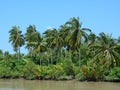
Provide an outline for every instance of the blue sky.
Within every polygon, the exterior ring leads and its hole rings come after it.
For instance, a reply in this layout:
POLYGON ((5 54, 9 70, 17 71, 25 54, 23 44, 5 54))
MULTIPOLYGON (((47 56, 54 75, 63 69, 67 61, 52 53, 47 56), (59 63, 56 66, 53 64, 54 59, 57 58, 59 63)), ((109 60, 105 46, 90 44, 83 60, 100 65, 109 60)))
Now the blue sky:
MULTIPOLYGON (((9 51, 12 53, 13 53, 13 49, 10 43, 8 43, 9 39, 9 30, 15 25, 20 26, 20 28, 24 34, 26 32, 26 28, 31 24, 34 24, 39 32, 42 33, 49 27, 57 28, 61 25, 63 24, 71 18, 74 17, 80 17, 80 21, 83 23, 83 27, 86 27, 92 29, 93 32, 98 35, 101 32, 109 33, 110 35, 112 32, 112 36, 116 38, 119 36, 120 36, 120 32, 119 28, 120 24, 120 0, 0 0, 0 40, 1 38, 0 49, 2 49, 4 51, 9 51)), ((26 51, 23 47, 21 51, 22 52, 26 52, 26 51)))

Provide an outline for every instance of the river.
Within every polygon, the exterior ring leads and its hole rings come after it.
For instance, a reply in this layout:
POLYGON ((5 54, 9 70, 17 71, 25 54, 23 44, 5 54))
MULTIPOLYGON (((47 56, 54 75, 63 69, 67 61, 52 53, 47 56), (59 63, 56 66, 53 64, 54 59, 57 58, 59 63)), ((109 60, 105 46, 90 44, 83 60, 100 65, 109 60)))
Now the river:
POLYGON ((32 80, 16 79, 0 79, 0 90, 120 90, 120 83, 106 82, 82 82, 74 80, 66 81, 51 81, 47 80, 49 81, 41 80, 32 80))

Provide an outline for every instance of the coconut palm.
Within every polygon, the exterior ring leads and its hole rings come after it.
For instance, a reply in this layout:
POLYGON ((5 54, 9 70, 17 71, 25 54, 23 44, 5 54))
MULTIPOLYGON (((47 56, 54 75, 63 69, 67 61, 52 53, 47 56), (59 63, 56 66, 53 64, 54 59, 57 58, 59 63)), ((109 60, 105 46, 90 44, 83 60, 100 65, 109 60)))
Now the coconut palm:
POLYGON ((33 47, 34 45, 33 51, 37 53, 46 51, 45 46, 45 44, 47 43, 43 42, 43 38, 41 36, 39 32, 36 32, 35 37, 36 39, 33 43, 33 47))
POLYGON ((93 59, 96 61, 98 61, 102 63, 103 64, 104 64, 110 68, 111 67, 118 65, 118 63, 120 59, 119 54, 116 50, 116 49, 118 46, 114 41, 114 39, 110 36, 112 35, 106 35, 106 34, 102 32, 103 33, 100 33, 97 42, 98 40, 98 42, 92 45, 92 48, 96 49, 95 50, 95 54, 93 59))
MULTIPOLYGON (((48 47, 54 49, 58 50, 57 51, 58 57, 59 60, 60 56, 60 53, 62 45, 63 47, 63 42, 64 42, 62 37, 61 36, 59 31, 55 29, 49 30, 51 29, 47 30, 48 31, 44 32, 46 38, 47 44, 48 42, 48 47)), ((52 57, 52 53, 51 51, 51 55, 52 57)))
MULTIPOLYGON (((28 44, 32 44, 31 45, 33 48, 33 53, 37 55, 39 55, 40 58, 41 54, 47 50, 45 46, 46 44, 46 43, 41 36, 39 32, 36 32, 35 34, 35 38, 34 36, 35 40, 32 42, 28 44)), ((40 59, 40 66, 41 64, 41 57, 40 59)))
POLYGON ((90 54, 88 56, 92 58, 95 54, 95 48, 91 48, 91 44, 92 45, 97 43, 97 37, 94 33, 90 33, 90 35, 88 37, 88 51, 86 51, 90 54))
MULTIPOLYGON (((70 29, 67 29, 69 28, 65 25, 61 25, 59 29, 59 31, 60 35, 63 40, 63 44, 64 50, 63 48, 64 54, 63 56, 65 57, 65 60, 67 55, 67 50, 69 50, 69 46, 68 43, 71 33, 70 34, 70 29)), ((70 54, 70 58, 71 60, 71 56, 70 54)))
POLYGON ((74 17, 72 18, 67 22, 66 23, 66 24, 70 30, 71 34, 72 33, 69 39, 69 42, 68 43, 71 48, 71 49, 76 50, 78 50, 79 52, 79 60, 80 62, 80 44, 87 41, 88 39, 88 33, 87 35, 86 31, 90 32, 92 31, 88 28, 82 28, 82 24, 83 23, 79 22, 79 17, 77 18, 74 17))
POLYGON ((53 29, 49 29, 47 30, 43 33, 44 35, 44 40, 45 40, 47 44, 46 43, 47 50, 48 52, 46 53, 50 54, 51 65, 52 63, 53 65, 53 54, 54 46, 52 44, 53 38, 54 40, 53 34, 54 36, 54 30, 53 29))
POLYGON ((61 25, 59 30, 60 34, 64 41, 64 45, 62 46, 66 47, 70 46, 68 44, 70 37, 72 33, 71 33, 69 28, 68 28, 66 24, 65 25, 61 25))
POLYGON ((13 26, 11 30, 8 32, 10 33, 9 42, 11 42, 11 44, 12 44, 15 51, 18 52, 18 61, 20 58, 20 47, 24 45, 24 35, 23 37, 22 32, 19 27, 20 26, 13 26))
POLYGON ((70 29, 72 34, 69 42, 70 46, 74 49, 78 49, 80 45, 83 41, 87 41, 88 35, 86 32, 86 31, 90 31, 88 32, 92 31, 88 28, 80 28, 82 27, 82 23, 80 22, 79 21, 79 17, 77 18, 74 17, 72 18, 67 22, 65 23, 67 24, 69 29, 70 29))
POLYGON ((36 32, 36 28, 35 25, 29 25, 28 29, 27 27, 27 32, 25 33, 26 47, 29 51, 30 56, 32 56, 32 52, 33 46, 30 44, 35 41, 36 38, 34 38, 36 34, 37 30, 36 32))
POLYGON ((91 45, 95 43, 96 43, 97 36, 93 33, 90 33, 89 37, 88 35, 88 44, 91 45))
POLYGON ((59 59, 61 55, 60 56, 61 52, 60 54, 61 48, 62 47, 64 42, 62 37, 60 35, 59 30, 58 32, 55 28, 54 30, 54 33, 53 38, 52 45, 55 46, 56 50, 57 48, 58 55, 58 59, 59 59))
POLYGON ((120 37, 116 38, 118 39, 115 39, 116 44, 117 42, 118 48, 117 46, 116 50, 120 55, 120 37))

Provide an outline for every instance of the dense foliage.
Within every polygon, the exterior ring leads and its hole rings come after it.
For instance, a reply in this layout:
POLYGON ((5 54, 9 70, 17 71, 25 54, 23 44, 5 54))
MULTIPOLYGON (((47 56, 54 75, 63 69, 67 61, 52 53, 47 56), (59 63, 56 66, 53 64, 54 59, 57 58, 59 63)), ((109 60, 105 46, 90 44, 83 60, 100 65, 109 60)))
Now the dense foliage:
POLYGON ((0 50, 0 77, 3 78, 17 78, 22 77, 26 79, 44 79, 61 80, 72 79, 76 78, 80 80, 96 81, 105 80, 120 80, 120 38, 116 39, 111 36, 113 35, 106 34, 103 32, 98 35, 98 36, 93 33, 89 28, 82 28, 82 24, 79 20, 79 18, 77 18, 73 17, 64 24, 59 27, 58 29, 52 28, 47 30, 42 34, 41 35, 39 31, 37 31, 35 25, 29 25, 27 29, 25 34, 22 34, 22 31, 21 31, 19 26, 15 26, 10 29, 9 34, 10 34, 9 39, 9 43, 10 41, 12 45, 15 52, 15 54, 11 54, 7 51, 3 52, 4 51, 0 50), (27 50, 28 48, 28 52, 29 53, 25 54, 20 53, 20 48, 24 45, 27 50))

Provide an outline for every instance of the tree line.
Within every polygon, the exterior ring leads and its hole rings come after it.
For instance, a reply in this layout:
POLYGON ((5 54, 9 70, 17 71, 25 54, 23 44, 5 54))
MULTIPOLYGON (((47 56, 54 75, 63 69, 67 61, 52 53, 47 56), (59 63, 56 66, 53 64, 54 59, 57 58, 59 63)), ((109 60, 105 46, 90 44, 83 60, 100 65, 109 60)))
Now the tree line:
MULTIPOLYGON (((9 31, 9 41, 12 45, 14 50, 16 53, 13 55, 9 54, 8 50, 3 54, 2 50, 0 50, 0 60, 7 60, 15 58, 19 59, 18 60, 19 63, 21 59, 25 58, 29 59, 35 63, 37 65, 43 66, 56 65, 62 63, 69 63, 69 60, 75 66, 79 68, 78 72, 76 76, 81 77, 83 78, 81 79, 87 78, 87 80, 98 80, 98 79, 102 80, 106 76, 110 74, 113 68, 120 67, 120 38, 114 39, 111 34, 106 34, 102 32, 98 35, 94 34, 91 29, 82 27, 82 22, 80 22, 79 17, 75 17, 71 18, 57 29, 55 28, 51 28, 47 30, 42 34, 37 30, 36 29, 35 25, 29 25, 26 30, 26 34, 22 34, 22 31, 21 31, 19 26, 13 26, 9 31), (24 44, 26 49, 28 49, 28 53, 25 55, 20 53, 20 48, 21 48, 24 44)), ((75 70, 74 72, 73 76, 75 76, 75 70)), ((68 73, 71 72, 70 70, 68 73)))

